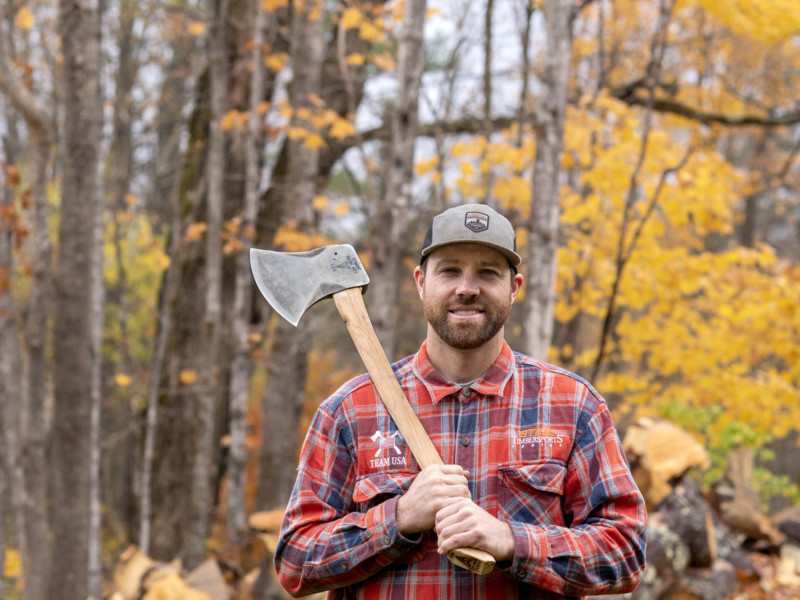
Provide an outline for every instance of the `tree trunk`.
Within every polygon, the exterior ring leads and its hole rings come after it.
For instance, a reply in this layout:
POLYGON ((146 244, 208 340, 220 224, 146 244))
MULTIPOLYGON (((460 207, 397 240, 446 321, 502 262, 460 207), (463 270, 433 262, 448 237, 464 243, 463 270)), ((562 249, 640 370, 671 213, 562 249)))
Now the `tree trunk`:
POLYGON ((424 66, 424 41, 423 34, 426 12, 426 0, 410 0, 405 4, 403 29, 399 45, 398 82, 398 94, 391 120, 392 132, 384 192, 381 199, 374 232, 374 267, 371 272, 370 299, 370 310, 372 322, 386 354, 391 360, 395 358, 395 347, 396 311, 400 281, 403 276, 403 254, 413 213, 411 205, 411 184, 414 178, 413 161, 419 121, 418 104, 421 76, 424 66))
POLYGON ((572 52, 573 3, 560 0, 545 0, 545 17, 547 29, 546 61, 541 92, 534 117, 536 148, 532 181, 532 205, 529 223, 530 234, 526 268, 528 287, 523 306, 525 317, 523 345, 524 351, 534 357, 546 360, 552 337, 555 300, 556 260, 560 214, 559 191, 560 167, 572 52))
POLYGON ((31 210, 29 218, 33 234, 27 245, 32 272, 29 296, 25 319, 25 349, 27 365, 27 401, 21 399, 19 406, 23 412, 20 422, 21 471, 23 475, 22 488, 11 487, 24 499, 24 531, 19 532, 26 583, 23 597, 27 600, 38 600, 45 597, 49 568, 48 535, 48 486, 46 450, 49 433, 46 426, 46 400, 48 376, 47 361, 47 327, 51 310, 51 246, 48 221, 47 170, 53 133, 52 116, 45 108, 45 104, 33 95, 12 64, 11 32, 4 29, 0 33, 0 86, 25 120, 29 131, 31 210))
MULTIPOLYGON (((203 171, 203 149, 207 146, 207 90, 202 77, 198 82, 186 81, 187 66, 197 60, 195 43, 178 40, 168 48, 171 56, 160 92, 157 123, 158 142, 152 170, 153 188, 147 202, 170 227, 170 265, 162 280, 158 331, 148 391, 148 403, 144 421, 142 458, 132 456, 134 484, 145 514, 138 514, 139 541, 146 541, 149 555, 170 559, 180 552, 190 522, 185 508, 190 503, 193 446, 197 397, 194 387, 180 384, 181 369, 199 369, 196 348, 202 347, 198 324, 202 319, 202 268, 202 246, 197 243, 181 245, 186 225, 202 219, 199 211, 201 187, 197 180, 203 171), (195 109, 187 125, 182 113, 188 103, 194 103, 195 109), (191 135, 186 152, 182 151, 182 140, 187 132, 191 135), (174 424, 171 428, 160 426, 165 422, 174 424), (192 88, 196 98, 189 97, 192 88)), ((136 410, 132 418, 141 418, 136 410)))
POLYGON ((38 235, 33 236, 31 245, 33 272, 28 310, 25 321, 27 365, 27 399, 22 431, 22 459, 25 482, 25 511, 27 547, 28 555, 23 558, 23 564, 37 567, 26 569, 25 598, 31 600, 46 597, 46 583, 50 566, 48 550, 49 520, 47 509, 48 500, 47 449, 49 437, 46 402, 49 391, 48 346, 47 320, 52 311, 52 250, 49 233, 47 187, 47 163, 50 153, 50 136, 42 132, 31 141, 34 146, 31 156, 34 179, 30 182, 33 193, 32 215, 38 235))
POLYGON ((103 241, 104 243, 102 187, 98 170, 98 187, 96 212, 94 222, 91 279, 91 318, 90 329, 92 352, 95 359, 92 363, 90 408, 90 457, 89 462, 90 474, 89 537, 88 564, 88 591, 91 598, 101 598, 103 581, 101 549, 102 530, 102 519, 101 452, 102 376, 102 353, 105 306, 105 292, 103 266, 103 241))
MULTIPOLYGON (((22 392, 19 375, 21 371, 21 356, 18 327, 16 323, 16 312, 12 295, 10 274, 15 271, 12 251, 16 221, 13 210, 13 186, 6 177, 3 182, 4 193, 0 194, 0 211, 13 217, 0 219, 0 397, 4 399, 0 406, 0 478, 0 564, 5 564, 7 532, 6 525, 12 522, 4 517, 9 514, 14 516, 17 547, 22 555, 26 556, 26 540, 22 517, 22 486, 23 478, 19 456, 19 433, 21 422, 22 392)), ((0 594, 5 595, 6 583, 4 573, 0 573, 0 594)), ((4 153, 13 165, 14 150, 4 153)))
POLYGON ((95 216, 97 208, 97 181, 102 111, 99 82, 100 42, 99 16, 96 7, 71 0, 62 0, 59 6, 58 23, 63 59, 64 132, 61 161, 62 168, 59 255, 55 279, 54 374, 55 403, 52 477, 53 485, 53 548, 48 597, 53 600, 84 600, 88 595, 88 577, 90 482, 90 417, 93 365, 100 357, 94 355, 91 328, 91 301, 95 216))
POLYGON ((200 404, 197 409, 199 426, 195 439, 195 449, 192 473, 191 522, 184 558, 187 568, 193 568, 201 563, 205 555, 205 542, 210 530, 211 514, 214 501, 212 485, 216 461, 215 432, 216 411, 219 394, 219 367, 218 360, 220 349, 222 310, 222 245, 221 240, 224 194, 225 156, 225 142, 220 120, 225 112, 228 88, 225 35, 225 24, 228 8, 228 0, 208 0, 207 10, 211 23, 209 34, 210 124, 206 165, 207 189, 207 222, 205 256, 205 304, 203 326, 203 371, 201 377, 203 387, 199 395, 200 404))
POLYGON ((170 244, 169 251, 170 263, 164 278, 159 306, 159 321, 150 376, 145 424, 144 445, 141 463, 139 537, 138 546, 143 553, 149 556, 152 524, 153 469, 155 458, 156 437, 159 415, 158 406, 167 345, 172 326, 172 318, 171 308, 178 291, 178 276, 179 254, 181 242, 181 223, 177 186, 169 195, 172 212, 170 244))
POLYGON ((249 259, 258 215, 259 201, 258 195, 260 152, 263 137, 261 133, 262 118, 259 114, 259 106, 263 99, 264 79, 263 43, 266 13, 262 4, 258 3, 254 22, 252 64, 252 76, 249 95, 249 118, 245 144, 245 155, 246 169, 244 206, 240 228, 242 245, 237 256, 233 314, 233 333, 234 353, 231 374, 229 409, 230 441, 228 468, 228 532, 230 539, 238 544, 243 542, 247 525, 246 487, 247 447, 247 408, 252 364, 250 346, 250 327, 253 285, 249 259))
MULTIPOLYGON (((296 328, 282 320, 277 324, 271 337, 267 367, 267 381, 263 402, 261 470, 258 491, 258 503, 261 508, 274 508, 284 505, 288 499, 295 477, 297 437, 301 411, 305 400, 305 383, 310 329, 306 318, 296 328)), ((293 126, 315 131, 313 124, 297 116, 300 109, 313 109, 312 97, 320 95, 322 68, 324 53, 324 16, 321 3, 314 1, 296 11, 292 33, 291 54, 294 76, 289 91, 292 108, 294 112, 293 126), (318 7, 321 14, 313 14, 318 7)), ((300 140, 287 139, 287 157, 285 178, 279 190, 274 187, 268 197, 273 201, 271 214, 278 214, 283 222, 293 222, 299 231, 309 234, 314 232, 315 226, 312 205, 318 173, 319 152, 300 140)))
MULTIPOLYGON (((136 34, 140 8, 130 1, 119 4, 118 50, 114 91, 111 141, 108 155, 105 159, 107 175, 104 196, 107 200, 112 228, 114 255, 111 268, 115 271, 116 283, 107 290, 107 304, 116 307, 120 340, 129 340, 131 335, 130 278, 124 256, 126 217, 132 209, 129 199, 133 169, 133 139, 132 128, 135 117, 139 112, 133 94, 139 68, 139 58, 142 39, 136 34)), ((102 423, 104 435, 120 440, 104 453, 101 469, 104 477, 106 516, 109 526, 127 541, 133 540, 136 523, 135 512, 137 454, 141 448, 140 410, 132 399, 132 386, 116 388, 116 393, 107 396, 102 423)), ((105 379, 110 381, 115 374, 132 375, 137 369, 131 351, 131 344, 121 343, 116 349, 120 358, 109 366, 105 379)))

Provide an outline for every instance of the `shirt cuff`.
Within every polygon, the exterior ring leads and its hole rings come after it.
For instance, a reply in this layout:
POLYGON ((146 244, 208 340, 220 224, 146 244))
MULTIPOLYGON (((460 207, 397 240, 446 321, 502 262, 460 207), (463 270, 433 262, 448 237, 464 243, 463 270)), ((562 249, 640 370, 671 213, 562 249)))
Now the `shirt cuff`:
POLYGON ((422 534, 416 534, 411 537, 407 537, 401 534, 398 529, 395 515, 398 497, 393 497, 370 510, 367 515, 367 529, 372 533, 373 547, 377 553, 391 552, 397 556, 405 554, 408 550, 420 544, 423 538, 422 534))
POLYGON ((545 587, 543 584, 549 580, 558 579, 547 569, 548 559, 548 542, 546 530, 540 527, 509 521, 508 523, 512 529, 515 540, 515 553, 512 561, 504 561, 503 567, 506 567, 511 576, 521 581, 534 584, 541 587, 545 587))

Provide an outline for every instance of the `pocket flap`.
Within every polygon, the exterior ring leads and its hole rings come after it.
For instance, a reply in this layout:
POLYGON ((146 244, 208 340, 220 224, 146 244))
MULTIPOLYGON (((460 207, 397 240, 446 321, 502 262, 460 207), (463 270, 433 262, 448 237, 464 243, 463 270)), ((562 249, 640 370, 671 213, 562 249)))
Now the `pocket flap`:
POLYGON ((541 491, 563 495, 566 473, 566 465, 561 461, 549 460, 530 463, 517 463, 499 467, 505 486, 510 488, 531 487, 541 491))
POLYGON ((368 502, 377 497, 383 495, 395 496, 396 495, 402 495, 409 487, 416 474, 408 471, 392 471, 394 472, 371 474, 363 477, 357 480, 353 494, 353 500, 358 503, 368 502))

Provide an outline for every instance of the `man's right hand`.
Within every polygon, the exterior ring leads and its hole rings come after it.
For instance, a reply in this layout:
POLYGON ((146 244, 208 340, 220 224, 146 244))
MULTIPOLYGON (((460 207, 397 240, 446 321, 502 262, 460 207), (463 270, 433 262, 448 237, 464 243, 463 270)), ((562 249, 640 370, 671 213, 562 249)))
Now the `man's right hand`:
POLYGON ((407 491, 398 500, 396 510, 396 520, 399 532, 403 535, 409 535, 434 528, 436 514, 454 498, 472 498, 468 488, 467 471, 457 465, 431 465, 422 470, 414 480, 407 491))

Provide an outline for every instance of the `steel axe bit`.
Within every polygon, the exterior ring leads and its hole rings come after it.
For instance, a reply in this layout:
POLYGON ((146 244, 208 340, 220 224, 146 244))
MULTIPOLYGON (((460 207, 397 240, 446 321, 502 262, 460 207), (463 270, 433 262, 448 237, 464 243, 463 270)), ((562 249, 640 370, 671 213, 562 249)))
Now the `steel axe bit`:
MULTIPOLYGON (((275 311, 295 326, 308 308, 321 300, 332 297, 380 397, 421 468, 444 463, 405 395, 378 340, 361 296, 369 282, 369 278, 354 248, 346 243, 322 247, 306 252, 279 252, 256 249, 250 249, 251 270, 259 290, 275 311)), ((448 558, 452 563, 481 575, 490 573, 496 560, 487 552, 473 548, 461 548, 448 552, 448 558)))

